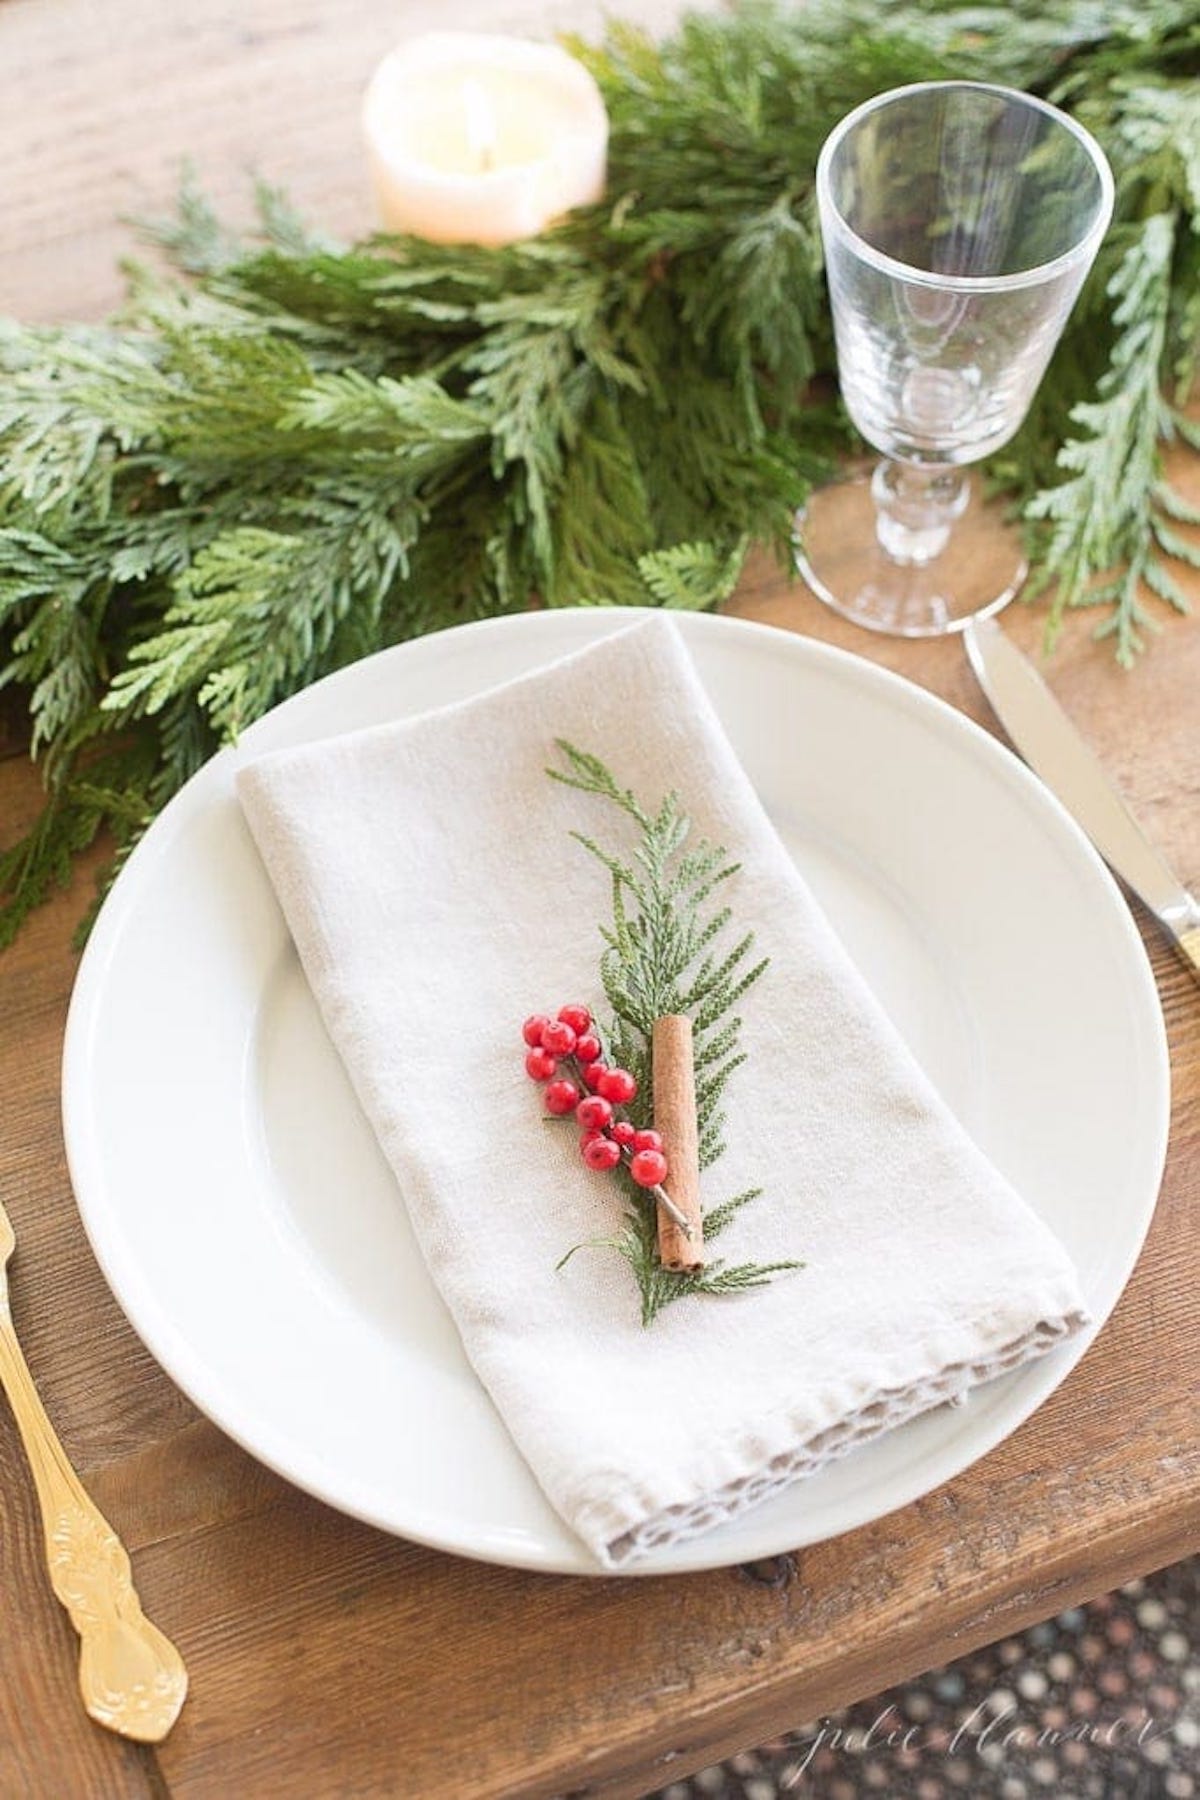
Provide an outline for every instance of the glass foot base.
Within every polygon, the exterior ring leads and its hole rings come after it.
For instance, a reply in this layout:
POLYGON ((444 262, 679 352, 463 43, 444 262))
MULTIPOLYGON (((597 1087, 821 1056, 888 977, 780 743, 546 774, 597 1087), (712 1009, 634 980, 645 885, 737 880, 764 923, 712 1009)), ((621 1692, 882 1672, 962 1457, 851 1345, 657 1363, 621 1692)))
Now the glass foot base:
POLYGON ((878 541, 871 473, 866 473, 817 490, 797 517, 796 568, 816 595, 833 609, 863 627, 888 634, 913 637, 937 636, 963 630, 971 619, 995 614, 1017 594, 1028 571, 1017 530, 1005 521, 1001 504, 981 500, 974 476, 968 505, 951 529, 942 553, 923 563, 899 563, 887 554, 878 541))

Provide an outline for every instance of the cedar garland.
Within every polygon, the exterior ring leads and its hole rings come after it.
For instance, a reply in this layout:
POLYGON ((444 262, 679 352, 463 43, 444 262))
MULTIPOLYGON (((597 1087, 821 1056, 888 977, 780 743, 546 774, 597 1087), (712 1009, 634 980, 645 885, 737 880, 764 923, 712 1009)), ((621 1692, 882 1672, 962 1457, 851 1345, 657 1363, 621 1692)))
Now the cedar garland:
POLYGON ((123 316, 105 327, 27 328, 0 322, 0 681, 21 693, 48 790, 41 819, 0 853, 0 944, 7 940, 101 831, 115 848, 107 879, 157 811, 208 756, 279 700, 359 655, 434 628, 527 606, 603 602, 711 607, 732 591, 753 538, 790 560, 793 513, 850 439, 831 396, 834 362, 811 189, 817 151, 832 124, 865 97, 905 81, 961 76, 1025 86, 1065 106, 1097 135, 1117 173, 1115 221, 1025 426, 988 471, 1024 508, 1039 580, 1053 589, 1050 629, 1068 606, 1093 606, 1122 663, 1134 660, 1155 611, 1188 606, 1174 571, 1200 555, 1180 527, 1200 514, 1162 479, 1161 446, 1172 436, 1200 445, 1200 427, 1182 410, 1200 353, 1200 32, 1194 0, 1098 7, 1090 0, 808 0, 689 18, 663 46, 619 24, 602 47, 574 46, 597 76, 612 118, 609 196, 538 240, 496 251, 386 238, 342 249, 304 227, 278 193, 260 189, 261 239, 239 244, 190 186, 175 219, 149 232, 175 265, 171 275, 133 267, 123 316))

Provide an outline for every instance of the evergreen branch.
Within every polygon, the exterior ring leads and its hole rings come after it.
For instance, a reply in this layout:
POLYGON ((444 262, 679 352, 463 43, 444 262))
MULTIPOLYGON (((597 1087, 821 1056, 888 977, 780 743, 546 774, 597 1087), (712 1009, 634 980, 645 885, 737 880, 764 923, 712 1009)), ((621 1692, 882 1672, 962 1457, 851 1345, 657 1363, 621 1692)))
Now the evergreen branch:
POLYGON ((727 1265, 720 1262, 711 1263, 699 1274, 691 1291, 699 1294, 726 1294, 742 1292, 752 1288, 768 1284, 774 1275, 797 1270, 806 1266, 800 1261, 789 1259, 771 1263, 727 1265))
POLYGON ((11 943, 30 908, 44 902, 56 888, 64 888, 71 879, 75 858, 93 844, 100 832, 107 830, 114 842, 117 859, 136 841, 153 816, 144 801, 148 767, 153 757, 153 748, 136 741, 112 747, 91 759, 83 773, 66 772, 51 787, 45 807, 27 833, 0 852, 0 949, 11 943))
POLYGON ((706 1239, 711 1239, 718 1235, 733 1220, 743 1207, 761 1195, 763 1189, 755 1187, 739 1193, 704 1215, 704 1228, 706 1239))
POLYGON ((637 559, 637 570, 652 598, 662 605, 685 610, 707 610, 732 595, 740 577, 749 548, 749 536, 742 534, 727 554, 712 542, 674 545, 655 552, 643 554, 637 559))
POLYGON ((655 1255, 655 1227, 652 1215, 643 1209, 627 1215, 624 1233, 616 1240, 601 1240, 605 1247, 615 1247, 631 1266, 637 1280, 641 1299, 641 1321, 644 1327, 651 1325, 664 1307, 680 1299, 695 1296, 718 1296, 742 1293, 769 1283, 774 1276, 804 1268, 803 1262, 790 1260, 759 1264, 747 1263, 731 1265, 717 1259, 695 1273, 665 1270, 655 1255))
POLYGON ((181 170, 174 215, 163 218, 143 218, 133 221, 142 240, 163 252, 175 268, 186 274, 200 276, 214 273, 237 261, 243 249, 240 240, 225 228, 198 183, 194 166, 186 160, 181 170))
MULTIPOLYGON (((1028 502, 1027 517, 1048 522, 1051 530, 1042 555, 1041 581, 1058 578, 1050 630, 1056 630, 1064 609, 1097 600, 1086 592, 1090 577, 1123 561, 1140 576, 1159 576, 1154 550, 1156 496, 1162 489, 1160 442, 1169 427, 1169 413, 1159 385, 1166 340, 1174 230, 1167 214, 1152 214, 1130 240, 1107 286, 1119 331, 1109 368, 1099 381, 1096 400, 1076 404, 1070 420, 1083 434, 1065 442, 1056 460, 1068 478, 1028 502)), ((1119 660, 1128 665, 1141 642, 1135 627, 1142 615, 1134 583, 1124 579, 1117 590, 1115 624, 1119 660)))
POLYGON ((724 1131, 726 1120, 724 1112, 713 1112, 709 1117, 699 1135, 699 1164, 701 1173, 705 1173, 720 1157, 725 1150, 724 1131))
MULTIPOLYGON (((682 1013, 693 1018, 696 1104, 701 1170, 711 1165, 724 1150, 724 1116, 718 1104, 734 1071, 747 1059, 740 1047, 741 1020, 730 1010, 768 967, 765 958, 747 972, 741 967, 754 938, 748 933, 718 957, 703 952, 730 920, 730 908, 720 905, 706 920, 702 910, 714 890, 739 872, 720 846, 690 843, 692 826, 675 793, 667 794, 652 813, 600 760, 563 739, 554 740, 567 768, 545 771, 553 779, 611 805, 637 832, 631 849, 609 851, 586 833, 570 833, 611 875, 614 925, 602 928, 602 984, 615 1017, 605 1037, 620 1065, 635 1075, 639 1092, 633 1106, 639 1124, 648 1124, 653 1077, 652 1036, 656 1019, 682 1013)), ((627 1206, 624 1231, 615 1244, 638 1277, 644 1326, 650 1324, 663 1306, 682 1295, 736 1293, 761 1283, 797 1263, 709 1265, 695 1275, 664 1269, 658 1259, 655 1206, 626 1174, 627 1206)), ((706 1216, 705 1232, 714 1235, 763 1190, 755 1187, 736 1196, 706 1216)))
MULTIPOLYGON (((586 793, 596 794, 609 799, 644 829, 649 827, 649 819, 631 791, 619 788, 612 774, 598 758, 577 748, 564 739, 555 738, 555 745, 568 764, 569 773, 547 767, 546 773, 553 780, 586 793)), ((591 848, 591 840, 579 839, 591 848)))
MULTIPOLYGON (((1054 631, 1067 608, 1091 606, 1126 664, 1141 650, 1149 624, 1181 607, 1187 501, 1164 483, 1160 453, 1172 438, 1196 448, 1196 429, 1180 412, 1200 364, 1200 37, 1193 0, 810 0, 802 7, 753 1, 727 13, 688 17, 664 44, 618 23, 599 47, 574 46, 598 78, 611 119, 609 196, 538 238, 495 250, 388 236, 340 247, 307 228, 281 193, 259 183, 252 229, 232 233, 185 171, 174 216, 141 228, 169 267, 129 265, 125 310, 104 327, 0 327, 0 679, 21 691, 49 781, 46 812, 5 917, 19 921, 86 838, 96 809, 64 799, 79 766, 106 753, 114 726, 138 732, 140 814, 148 819, 205 755, 276 701, 349 660, 425 631, 540 604, 715 605, 733 590, 752 540, 791 567, 794 512, 848 444, 846 421, 827 397, 836 365, 813 211, 816 153, 832 125, 862 99, 907 81, 956 76, 1025 87, 1062 105, 1098 136, 1116 171, 1115 222, 1020 435, 992 460, 989 478, 1023 505, 1054 631)), ((612 981, 645 1008, 664 981, 621 973, 638 938, 631 922, 613 949, 612 981)))

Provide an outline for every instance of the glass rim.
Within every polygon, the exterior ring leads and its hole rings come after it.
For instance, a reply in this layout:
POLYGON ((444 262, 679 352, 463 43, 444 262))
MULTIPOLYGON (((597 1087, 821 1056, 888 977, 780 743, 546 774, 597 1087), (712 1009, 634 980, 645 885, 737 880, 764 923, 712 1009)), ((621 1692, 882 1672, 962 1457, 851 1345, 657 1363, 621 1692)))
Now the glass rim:
POLYGON ((1039 286, 1091 257, 1111 223, 1115 194, 1114 178, 1107 157, 1093 135, 1061 109, 1037 96, 1009 86, 965 79, 946 79, 911 83, 876 94, 850 111, 829 133, 820 151, 816 168, 815 190, 820 213, 831 215, 861 260, 877 270, 913 285, 960 293, 995 293, 1039 286), (1009 273, 993 275, 951 275, 918 268, 875 248, 848 223, 832 194, 830 171, 833 157, 850 130, 870 114, 903 97, 920 93, 939 93, 951 90, 975 91, 1018 102, 1061 125, 1082 146, 1098 176, 1100 187, 1099 205, 1090 228, 1069 249, 1043 263, 1009 273))

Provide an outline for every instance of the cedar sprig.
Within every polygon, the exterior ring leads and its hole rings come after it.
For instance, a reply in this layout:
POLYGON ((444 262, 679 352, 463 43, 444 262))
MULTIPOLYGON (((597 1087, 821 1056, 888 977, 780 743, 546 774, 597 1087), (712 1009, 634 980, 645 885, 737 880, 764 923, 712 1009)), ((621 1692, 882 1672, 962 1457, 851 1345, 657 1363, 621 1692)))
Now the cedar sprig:
MULTIPOLYGON (((628 855, 610 850, 589 834, 573 830, 572 837, 608 871, 612 895, 612 924, 602 926, 601 981, 614 1018, 603 1035, 607 1053, 638 1080, 638 1093, 627 1109, 638 1126, 651 1124, 653 1073, 650 1041, 656 1019, 684 1013, 692 1019, 701 1169, 712 1166, 725 1151, 725 1115, 720 1103, 732 1075, 747 1059, 740 1045, 742 1021, 733 1009, 768 968, 768 958, 752 959, 754 935, 749 931, 725 947, 733 912, 720 893, 741 868, 720 845, 692 841, 692 827, 676 793, 670 793, 650 812, 600 759, 563 739, 555 740, 566 767, 546 770, 552 780, 608 802, 637 828, 637 840, 628 855)), ((633 1268, 641 1295, 643 1325, 649 1325, 665 1304, 688 1295, 732 1294, 766 1283, 775 1274, 803 1266, 795 1261, 730 1264, 717 1260, 694 1274, 664 1269, 658 1259, 655 1208, 642 1189, 624 1177, 628 1203, 622 1232, 601 1242, 620 1251, 633 1268)), ((704 1213, 705 1239, 715 1238, 762 1190, 755 1186, 704 1213)))
MULTIPOLYGON (((1067 608, 1103 608, 1097 636, 1112 636, 1121 665, 1130 666, 1144 646, 1144 630, 1159 627, 1146 596, 1184 613, 1190 605, 1170 565, 1200 563, 1200 550, 1174 528, 1177 522, 1195 523, 1195 509, 1163 478, 1162 449, 1178 436, 1192 443, 1196 427, 1179 411, 1193 383, 1200 349, 1200 23, 1192 19, 1190 57, 1158 67, 1150 50, 1102 84, 1087 79, 1087 58, 1050 96, 1073 109, 1106 147, 1116 176, 1115 222, 1043 389, 1044 393, 1012 455, 1031 455, 1041 483, 1025 506, 1035 560, 1034 595, 1054 583, 1048 635, 1055 636, 1067 608), (1047 471, 1036 447, 1039 434, 1054 463, 1047 471)), ((1111 46, 1092 52, 1094 66, 1111 62, 1111 46)), ((1011 471, 1012 461, 1001 456, 999 470, 1011 471)))

